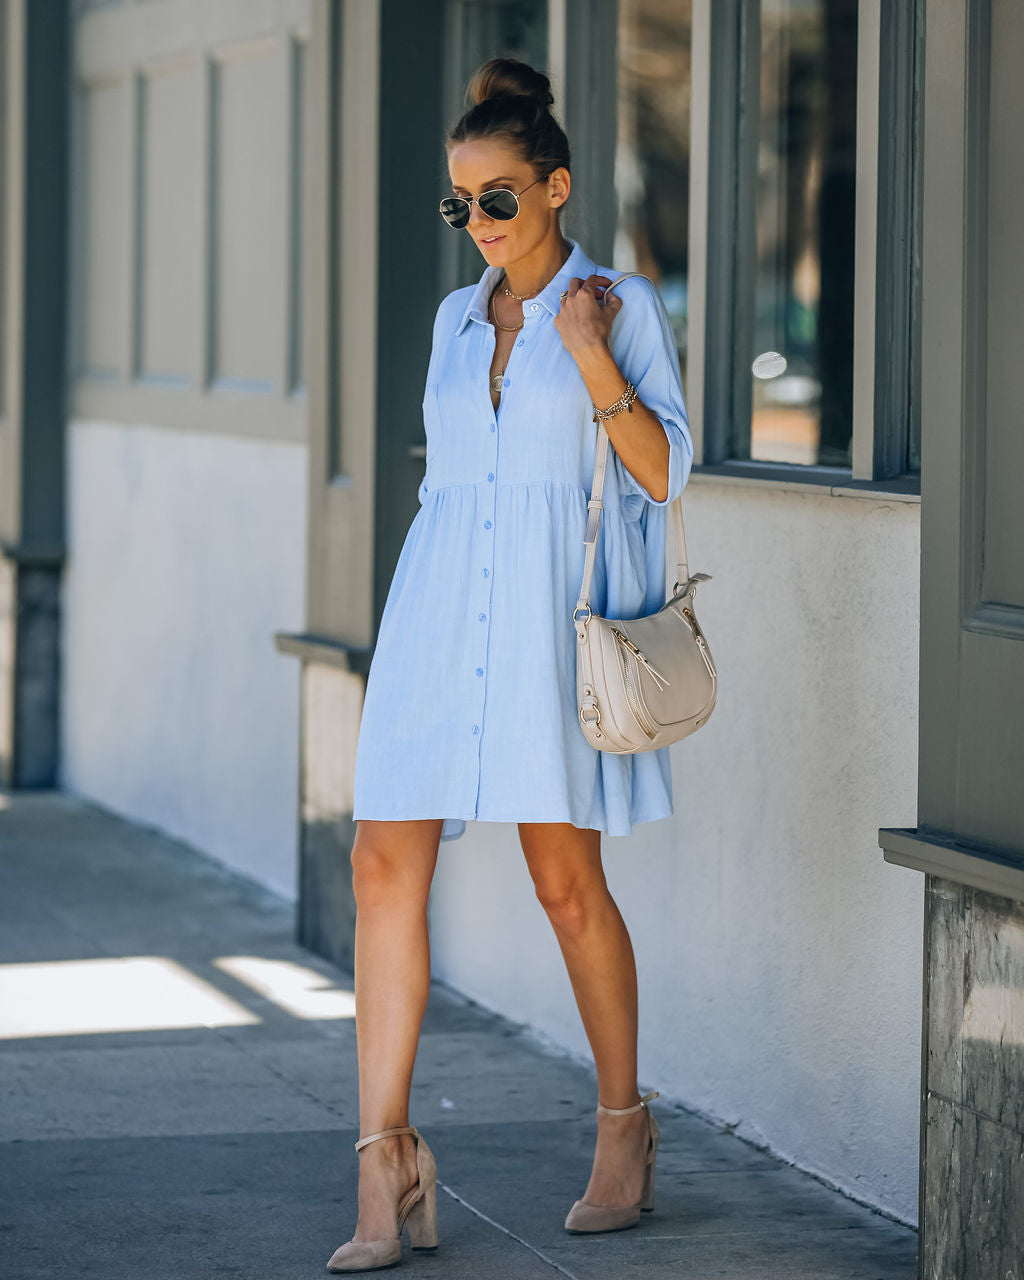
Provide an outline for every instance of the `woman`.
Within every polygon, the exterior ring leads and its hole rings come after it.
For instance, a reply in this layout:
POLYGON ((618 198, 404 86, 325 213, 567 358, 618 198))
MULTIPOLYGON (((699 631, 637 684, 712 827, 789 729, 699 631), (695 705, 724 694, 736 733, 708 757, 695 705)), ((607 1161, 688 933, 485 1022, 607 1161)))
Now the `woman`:
POLYGON ((466 229, 488 264, 479 283, 450 293, 438 307, 423 404, 427 441, 426 474, 383 612, 363 705, 354 784, 355 977, 360 1109, 358 1220, 354 1236, 329 1259, 329 1271, 373 1270, 401 1259, 400 1231, 407 1224, 413 1248, 436 1245, 435 1161, 408 1117, 410 1085, 430 978, 427 904, 440 841, 461 837, 467 820, 515 821, 536 893, 555 930, 595 1060, 598 1082, 597 1142, 588 1186, 564 1223, 569 1231, 612 1230, 634 1225, 651 1201, 657 1126, 637 1088, 637 982, 630 937, 604 879, 599 838, 673 813, 668 749, 623 756, 593 750, 577 721, 573 613, 579 590, 596 441, 594 409, 629 408, 605 420, 611 443, 591 601, 595 612, 634 618, 657 610, 665 601, 665 510, 687 483, 692 453, 674 338, 660 297, 645 279, 633 278, 601 301, 614 273, 600 269, 559 228, 570 191, 570 147, 552 112, 548 78, 516 60, 494 59, 478 69, 469 86, 473 104, 445 141, 453 195, 441 202, 446 222, 466 229))

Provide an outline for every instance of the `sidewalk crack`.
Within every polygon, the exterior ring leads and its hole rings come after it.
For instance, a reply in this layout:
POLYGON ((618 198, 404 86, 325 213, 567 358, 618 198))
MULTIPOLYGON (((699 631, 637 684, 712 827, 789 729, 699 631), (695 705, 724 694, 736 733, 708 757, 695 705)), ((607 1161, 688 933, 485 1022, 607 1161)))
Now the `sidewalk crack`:
POLYGON ((478 1209, 445 1184, 438 1182, 438 1186, 450 1196, 480 1218, 529 1250, 543 1262, 570 1280, 580 1280, 576 1275, 508 1228, 487 1215, 478 1209))

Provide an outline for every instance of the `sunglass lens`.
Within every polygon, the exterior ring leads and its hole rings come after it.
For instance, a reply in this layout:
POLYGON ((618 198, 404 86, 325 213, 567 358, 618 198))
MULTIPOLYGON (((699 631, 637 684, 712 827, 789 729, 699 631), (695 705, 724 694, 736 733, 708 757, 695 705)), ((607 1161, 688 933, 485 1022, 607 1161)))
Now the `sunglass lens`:
POLYGON ((451 197, 442 200, 440 206, 441 215, 448 224, 454 228, 461 229, 468 224, 470 213, 470 204, 463 198, 451 197))
POLYGON ((509 220, 515 217, 520 209, 517 198, 513 192, 503 189, 496 189, 482 194, 479 201, 481 210, 489 217, 500 220, 509 220))

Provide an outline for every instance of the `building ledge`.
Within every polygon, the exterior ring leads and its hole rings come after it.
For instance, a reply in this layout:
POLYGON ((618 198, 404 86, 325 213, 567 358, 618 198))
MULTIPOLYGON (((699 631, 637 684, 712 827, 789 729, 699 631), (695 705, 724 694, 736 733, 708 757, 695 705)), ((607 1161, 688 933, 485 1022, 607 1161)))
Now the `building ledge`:
POLYGON ((315 662, 338 667, 356 674, 367 676, 373 650, 369 647, 350 644, 332 637, 311 633, 274 632, 274 644, 279 652, 297 657, 304 662, 315 662))
POLYGON ((908 475, 880 480, 853 480, 847 470, 824 467, 798 467, 782 464, 737 461, 723 463, 693 465, 688 482, 771 488, 805 493, 812 492, 833 496, 921 504, 920 475, 908 475))
POLYGON ((878 834, 878 842, 886 861, 964 884, 1007 898, 1024 901, 1024 850, 1015 851, 966 843, 947 833, 925 827, 896 829, 880 828, 878 834))
POLYGON ((0 541, 0 559, 4 559, 24 567, 46 567, 59 568, 65 563, 66 553, 62 545, 15 543, 0 541))

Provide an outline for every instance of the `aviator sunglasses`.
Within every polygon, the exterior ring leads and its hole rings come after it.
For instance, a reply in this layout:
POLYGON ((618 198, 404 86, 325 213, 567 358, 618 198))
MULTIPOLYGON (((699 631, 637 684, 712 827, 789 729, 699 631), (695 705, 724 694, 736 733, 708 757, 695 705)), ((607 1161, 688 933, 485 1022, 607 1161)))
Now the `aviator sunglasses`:
POLYGON ((509 189, 499 188, 488 190, 475 199, 453 196, 442 199, 439 208, 442 217, 449 226, 458 229, 465 228, 470 219, 472 203, 477 203, 482 213, 490 218, 503 221, 514 219, 519 213, 519 196, 544 179, 538 178, 517 195, 509 189))

